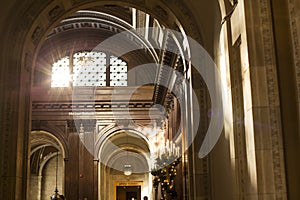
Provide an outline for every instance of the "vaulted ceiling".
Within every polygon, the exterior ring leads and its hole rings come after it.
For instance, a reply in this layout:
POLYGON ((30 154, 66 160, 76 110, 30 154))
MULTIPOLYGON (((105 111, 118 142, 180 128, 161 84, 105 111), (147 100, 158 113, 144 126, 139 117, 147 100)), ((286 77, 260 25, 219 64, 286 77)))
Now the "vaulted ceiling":
MULTIPOLYGON (((150 77, 149 81, 150 85, 142 87, 136 91, 132 95, 130 102, 134 106, 125 105, 128 109, 146 113, 153 104, 160 104, 167 107, 173 99, 168 92, 167 87, 170 81, 171 75, 170 69, 161 66, 169 66, 183 73, 183 62, 178 55, 164 50, 168 47, 174 49, 178 48, 175 44, 171 35, 165 34, 159 49, 155 49, 150 42, 159 43, 159 37, 145 36, 145 31, 149 27, 154 25, 160 26, 159 22, 148 14, 148 25, 146 13, 132 8, 120 6, 103 6, 101 7, 94 7, 90 10, 85 10, 79 11, 62 20, 59 24, 50 31, 38 54, 34 75, 34 86, 32 89, 33 99, 33 119, 38 118, 46 118, 39 115, 47 109, 52 109, 52 114, 56 112, 67 113, 73 111, 76 106, 74 102, 74 91, 80 91, 84 95, 77 95, 76 98, 81 97, 76 101, 81 101, 81 104, 86 104, 82 109, 88 109, 87 105, 93 101, 93 108, 97 111, 105 109, 105 104, 109 110, 113 104, 110 99, 113 94, 128 94, 137 89, 115 88, 104 88, 82 89, 69 88, 57 89, 50 87, 51 73, 52 64, 57 60, 72 53, 85 50, 90 51, 102 45, 100 50, 115 54, 119 53, 120 49, 134 49, 121 55, 121 58, 127 62, 129 71, 135 67, 150 63, 157 66, 145 68, 141 73, 146 74, 150 77), (122 32, 126 32, 125 38, 119 38, 111 40, 108 44, 102 42, 122 32), (139 26, 146 29, 141 33, 133 30, 139 26), (88 100, 85 95, 92 96, 88 100)), ((136 114, 137 119, 141 120, 150 118, 147 114, 136 114)), ((127 99, 121 95, 115 96, 121 102, 127 99)), ((132 76, 136 82, 139 78, 137 73, 132 76)), ((137 86, 133 80, 129 86, 137 86)), ((115 103, 117 107, 122 106, 122 103, 115 103)), ((105 113, 106 118, 113 114, 105 113)), ((154 34, 150 29, 148 34, 154 34)), ((145 79, 146 75, 141 78, 145 79)))

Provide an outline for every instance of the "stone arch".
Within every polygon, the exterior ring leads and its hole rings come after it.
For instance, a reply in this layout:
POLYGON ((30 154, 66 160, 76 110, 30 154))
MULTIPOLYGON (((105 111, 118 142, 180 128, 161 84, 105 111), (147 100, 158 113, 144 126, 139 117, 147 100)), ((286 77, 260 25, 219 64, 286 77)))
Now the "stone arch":
MULTIPOLYGON (((100 161, 98 166, 99 174, 98 189, 99 187, 98 195, 99 199, 103 199, 112 198, 113 194, 114 188, 112 188, 112 180, 106 177, 109 177, 117 171, 122 171, 122 162, 124 165, 124 156, 129 156, 124 152, 128 151, 135 153, 130 153, 129 157, 131 162, 138 162, 138 166, 133 164, 133 173, 136 173, 138 175, 131 175, 130 181, 143 180, 142 185, 142 195, 151 195, 152 187, 151 180, 152 182, 152 177, 149 173, 151 169, 151 147, 152 145, 146 136, 142 133, 131 128, 121 128, 115 125, 116 124, 111 124, 101 130, 100 138, 97 138, 95 146, 98 157, 100 161), (110 140, 113 139, 115 143, 118 140, 113 138, 115 138, 125 133, 126 134, 133 134, 130 136, 124 136, 132 138, 136 137, 142 143, 145 145, 140 144, 136 147, 135 144, 129 144, 132 140, 132 139, 126 142, 126 146, 122 146, 122 144, 117 144, 114 149, 110 147, 114 145, 110 140), (111 191, 106 193, 102 191, 111 191)), ((120 180, 127 181, 125 177, 121 177, 120 173, 117 180, 122 181, 120 180)))
POLYGON ((58 167, 60 176, 58 178, 62 181, 58 181, 59 191, 63 192, 65 185, 65 169, 64 160, 66 156, 66 152, 65 148, 63 144, 57 136, 49 132, 45 131, 31 131, 31 138, 30 143, 32 147, 30 154, 30 161, 32 161, 30 167, 34 167, 34 170, 31 169, 29 185, 32 186, 29 188, 28 192, 31 198, 36 199, 41 199, 46 196, 51 194, 54 190, 55 185, 56 184, 52 185, 54 183, 48 180, 54 179, 47 173, 51 172, 51 174, 55 173, 52 168, 48 168, 50 161, 53 166, 53 160, 56 156, 60 156, 58 162, 61 163, 58 167), (41 159, 35 160, 36 156, 41 157, 41 159), (38 167, 38 171, 34 172, 36 167, 38 167), (53 148, 57 150, 56 154, 53 148), (51 184, 52 188, 49 187, 49 184, 51 184), (47 194, 43 191, 48 191, 47 194), (37 163, 32 165, 33 162, 37 163), (49 190, 46 190, 47 186, 49 190), (33 186, 32 182, 33 180, 33 186))
POLYGON ((61 130, 53 126, 41 126, 40 129, 35 129, 35 127, 32 131, 32 133, 37 133, 39 132, 44 134, 48 136, 53 138, 53 139, 57 140, 58 143, 60 148, 63 152, 63 158, 67 159, 69 156, 69 151, 67 142, 67 138, 65 138, 64 132, 61 130))
POLYGON ((34 143, 40 144, 44 142, 45 143, 49 143, 55 147, 62 152, 63 159, 64 158, 66 158, 68 154, 66 153, 68 152, 66 142, 60 138, 55 134, 47 131, 41 130, 39 131, 32 131, 31 134, 31 145, 34 143))
MULTIPOLYGON (((20 14, 11 19, 7 20, 7 28, 6 35, 9 42, 4 43, 3 47, 8 50, 4 52, 3 58, 7 58, 7 60, 2 60, 3 66, 11 66, 10 60, 12 55, 14 55, 13 59, 16 63, 14 65, 19 66, 23 70, 27 71, 27 76, 25 76, 23 81, 27 82, 26 83, 25 87, 29 87, 32 74, 32 68, 35 64, 36 57, 40 47, 48 32, 66 16, 80 9, 88 8, 94 5, 103 5, 109 2, 103 1, 97 1, 81 2, 74 0, 67 2, 58 1, 50 3, 34 2, 34 6, 29 7, 33 2, 28 2, 24 5, 18 6, 19 9, 26 10, 26 12, 15 12, 20 14), (16 45, 10 45, 12 40, 16 45), (16 46, 20 47, 20 43, 22 48, 15 48, 16 46), (27 13, 32 13, 31 15, 25 14, 27 13)), ((146 3, 143 1, 135 1, 129 0, 127 1, 113 1, 113 4, 132 6, 147 12, 162 21, 166 21, 165 17, 171 15, 168 18, 172 19, 168 27, 173 28, 175 24, 190 24, 183 27, 188 35, 195 39, 202 44, 201 32, 197 26, 194 19, 189 16, 189 9, 185 6, 175 2, 169 6, 158 1, 153 3, 146 3), (178 11, 175 15, 172 11, 173 6, 178 11)))
MULTIPOLYGON (((122 131, 127 131, 133 133, 142 138, 147 143, 149 150, 152 150, 154 147, 150 142, 146 136, 142 133, 138 131, 133 128, 126 128, 122 129, 118 126, 116 124, 112 124, 105 127, 99 131, 98 136, 95 143, 95 152, 101 152, 103 145, 109 138, 116 134, 117 134, 122 131)), ((98 157, 101 157, 99 156, 101 155, 97 154, 98 157)))
MULTIPOLYGON (((67 16, 76 11, 82 9, 87 9, 95 5, 105 5, 107 1, 78 2, 74 0, 72 2, 66 3, 60 2, 48 3, 47 6, 36 3, 36 6, 28 8, 28 12, 33 13, 37 18, 33 18, 23 13, 14 20, 19 22, 12 22, 11 26, 15 24, 15 26, 12 30, 8 29, 7 33, 9 38, 14 35, 14 39, 17 44, 22 44, 23 48, 19 48, 15 49, 10 45, 5 47, 13 50, 8 53, 17 56, 20 63, 25 70, 31 72, 31 68, 35 65, 36 56, 44 40, 51 29, 67 16)), ((202 41, 201 36, 199 34, 199 30, 195 23, 192 22, 195 20, 188 16, 189 11, 186 7, 178 4, 172 4, 179 12, 175 15, 169 7, 161 2, 157 2, 149 4, 146 4, 128 0, 127 2, 121 1, 114 1, 113 4, 135 7, 152 15, 159 20, 163 22, 169 22, 169 24, 165 24, 170 28, 175 28, 176 24, 184 28, 181 24, 189 24, 188 29, 191 30, 186 30, 187 34, 200 42, 202 41), (165 20, 167 16, 167 20, 165 20)), ((7 54, 5 57, 10 57, 7 54)))
MULTIPOLYGON (((83 8, 94 5, 96 1, 89 1, 89 2, 73 0, 67 1, 32 1, 23 2, 19 5, 15 4, 14 9, 14 13, 18 13, 11 18, 6 20, 6 31, 2 37, 6 39, 2 47, 5 51, 1 51, 1 64, 2 68, 1 79, 5 84, 0 85, 0 94, 4 97, 3 104, 6 105, 3 112, 5 113, 4 119, 8 122, 7 126, 10 127, 4 134, 3 141, 10 137, 9 132, 25 132, 17 139, 16 143, 21 142, 25 145, 28 145, 28 140, 30 128, 29 124, 30 114, 30 91, 32 80, 32 69, 35 64, 37 54, 48 32, 62 19, 67 15, 83 8), (16 131, 12 121, 22 122, 17 126, 20 126, 20 130, 16 131), (12 75, 16 75, 16 83, 9 84, 12 75), (10 115, 11 110, 18 114, 10 115), (18 91, 13 93, 10 91, 18 91), (11 102, 12 99, 16 101, 11 102)), ((176 2, 167 7, 167 3, 163 3, 159 1, 148 3, 141 1, 128 0, 127 2, 121 1, 113 1, 113 3, 124 5, 130 5, 150 13, 158 19, 163 20, 172 12, 172 8, 176 7, 176 14, 172 15, 179 19, 171 19, 168 27, 173 28, 175 23, 188 24, 190 25, 185 29, 187 34, 192 37, 201 42, 201 33, 194 19, 189 18, 189 9, 176 2)), ((26 169, 26 164, 14 164, 22 166, 17 166, 26 169)), ((10 148, 6 143, 4 155, 10 148)), ((100 4, 107 3, 107 1, 101 1, 100 4)), ((3 169, 3 172, 6 173, 7 169, 3 169)), ((25 194, 24 189, 21 191, 25 194)), ((27 153, 23 152, 24 156, 27 153)))

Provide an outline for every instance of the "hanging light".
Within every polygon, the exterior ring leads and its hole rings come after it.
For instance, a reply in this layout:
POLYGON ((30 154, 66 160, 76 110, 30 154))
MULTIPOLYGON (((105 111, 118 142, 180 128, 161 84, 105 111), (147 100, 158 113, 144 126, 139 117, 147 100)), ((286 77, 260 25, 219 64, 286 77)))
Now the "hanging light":
POLYGON ((65 199, 63 195, 61 195, 58 193, 57 184, 58 168, 58 152, 57 150, 56 159, 56 184, 54 193, 50 198, 50 200, 63 200, 65 199))
POLYGON ((132 174, 132 169, 131 165, 127 164, 125 165, 124 166, 124 170, 123 168, 124 174, 124 175, 129 176, 132 174))

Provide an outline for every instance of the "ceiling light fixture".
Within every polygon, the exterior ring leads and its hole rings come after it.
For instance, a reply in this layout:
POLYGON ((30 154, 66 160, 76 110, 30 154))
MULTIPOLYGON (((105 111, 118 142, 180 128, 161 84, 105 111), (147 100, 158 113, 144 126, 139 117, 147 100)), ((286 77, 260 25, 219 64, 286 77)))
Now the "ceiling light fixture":
POLYGON ((131 165, 127 164, 125 164, 124 167, 123 172, 124 170, 124 175, 129 176, 132 174, 132 169, 131 165))

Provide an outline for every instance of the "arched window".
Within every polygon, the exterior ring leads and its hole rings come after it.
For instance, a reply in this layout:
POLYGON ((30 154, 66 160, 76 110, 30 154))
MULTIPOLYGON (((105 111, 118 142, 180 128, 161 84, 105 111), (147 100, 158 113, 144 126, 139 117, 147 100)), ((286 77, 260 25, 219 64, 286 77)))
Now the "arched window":
POLYGON ((51 87, 67 87, 71 85, 74 86, 127 86, 127 63, 121 59, 114 56, 110 56, 107 59, 107 54, 103 52, 87 52, 77 52, 70 56, 71 60, 68 56, 59 60, 52 65, 52 76, 51 87))

